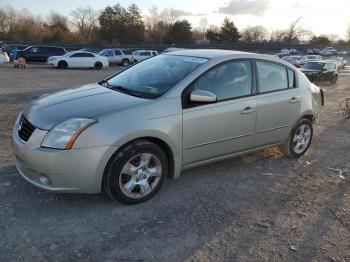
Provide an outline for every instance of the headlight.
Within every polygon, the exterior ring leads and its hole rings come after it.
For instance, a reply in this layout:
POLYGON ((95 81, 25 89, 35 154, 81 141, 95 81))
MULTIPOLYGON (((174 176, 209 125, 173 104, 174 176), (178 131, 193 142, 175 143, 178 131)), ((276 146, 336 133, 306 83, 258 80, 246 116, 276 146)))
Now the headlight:
POLYGON ((61 123, 57 125, 51 130, 49 132, 46 136, 41 146, 50 148, 63 149, 71 149, 75 141, 80 134, 86 129, 93 124, 97 123, 97 120, 93 119, 77 118, 73 118, 75 119, 70 119, 61 123))

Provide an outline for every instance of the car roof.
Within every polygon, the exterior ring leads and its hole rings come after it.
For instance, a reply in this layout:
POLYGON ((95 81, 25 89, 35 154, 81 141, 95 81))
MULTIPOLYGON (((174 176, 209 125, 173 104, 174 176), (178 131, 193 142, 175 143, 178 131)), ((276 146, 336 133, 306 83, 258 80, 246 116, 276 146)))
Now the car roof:
POLYGON ((216 49, 183 49, 185 50, 180 50, 172 52, 168 55, 188 56, 205 58, 210 59, 214 58, 218 58, 226 56, 236 55, 243 54, 253 54, 251 53, 239 51, 224 50, 216 49))

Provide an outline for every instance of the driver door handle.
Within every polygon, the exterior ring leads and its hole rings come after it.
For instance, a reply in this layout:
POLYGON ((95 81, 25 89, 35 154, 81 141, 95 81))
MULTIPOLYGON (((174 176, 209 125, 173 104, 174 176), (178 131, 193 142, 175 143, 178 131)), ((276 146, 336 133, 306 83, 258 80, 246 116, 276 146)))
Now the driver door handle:
POLYGON ((292 104, 299 102, 301 100, 301 96, 298 96, 290 98, 289 103, 292 104))
POLYGON ((245 107, 241 112, 241 114, 245 114, 244 115, 252 113, 256 111, 256 109, 248 106, 249 107, 245 107))

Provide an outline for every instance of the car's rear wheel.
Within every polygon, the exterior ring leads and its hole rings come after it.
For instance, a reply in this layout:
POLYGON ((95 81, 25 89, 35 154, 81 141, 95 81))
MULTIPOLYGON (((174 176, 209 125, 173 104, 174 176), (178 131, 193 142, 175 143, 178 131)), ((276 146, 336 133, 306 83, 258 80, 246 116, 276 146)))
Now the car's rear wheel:
POLYGON ((130 63, 128 59, 123 59, 122 62, 122 66, 124 67, 128 67, 130 63))
POLYGON ((311 143, 313 135, 313 128, 312 123, 309 119, 304 118, 298 122, 291 132, 290 136, 285 144, 282 149, 287 156, 297 158, 301 157, 308 149, 311 143))
POLYGON ((58 67, 60 69, 67 69, 68 67, 68 65, 66 61, 59 61, 58 64, 57 68, 58 67))
POLYGON ((112 198, 126 204, 135 204, 140 203, 149 199, 157 193, 163 184, 168 172, 168 163, 166 155, 162 149, 157 145, 146 140, 137 140, 118 151, 111 159, 106 169, 104 179, 104 188, 108 195, 112 198))
POLYGON ((100 70, 104 67, 103 66, 101 62, 96 62, 94 66, 94 69, 99 70, 100 70))

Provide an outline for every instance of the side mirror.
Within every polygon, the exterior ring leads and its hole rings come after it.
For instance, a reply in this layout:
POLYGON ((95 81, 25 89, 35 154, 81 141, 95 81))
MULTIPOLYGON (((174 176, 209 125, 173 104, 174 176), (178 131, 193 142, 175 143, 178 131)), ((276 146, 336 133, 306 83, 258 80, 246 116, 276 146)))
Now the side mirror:
POLYGON ((192 92, 190 96, 190 100, 191 102, 208 103, 212 103, 217 101, 217 96, 211 92, 203 90, 195 89, 197 90, 192 91, 192 92))

